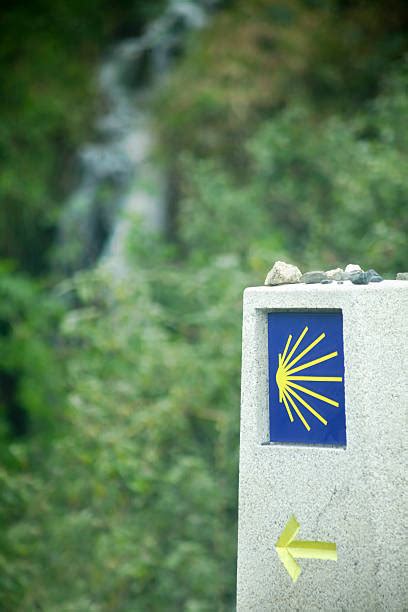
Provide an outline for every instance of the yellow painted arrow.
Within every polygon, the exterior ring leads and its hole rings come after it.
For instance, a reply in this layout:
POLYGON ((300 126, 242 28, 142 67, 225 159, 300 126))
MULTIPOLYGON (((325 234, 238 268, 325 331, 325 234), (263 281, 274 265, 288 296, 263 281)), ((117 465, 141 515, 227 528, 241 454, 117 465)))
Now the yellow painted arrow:
POLYGON ((294 558, 310 558, 337 561, 337 551, 336 544, 328 542, 306 541, 294 540, 300 528, 300 526, 293 514, 281 534, 275 546, 276 551, 280 559, 290 576, 293 582, 296 582, 301 572, 301 568, 294 558))

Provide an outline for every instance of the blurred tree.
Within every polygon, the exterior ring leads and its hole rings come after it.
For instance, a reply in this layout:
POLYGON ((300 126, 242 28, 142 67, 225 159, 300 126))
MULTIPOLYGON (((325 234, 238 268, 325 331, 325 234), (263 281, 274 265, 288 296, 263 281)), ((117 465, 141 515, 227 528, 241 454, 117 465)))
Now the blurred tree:
POLYGON ((184 190, 186 197, 181 201, 179 214, 180 238, 186 250, 196 259, 202 250, 201 260, 215 253, 240 253, 250 265, 255 264, 252 253, 265 253, 255 265, 262 275, 267 268, 273 251, 280 257, 290 256, 303 267, 335 266, 355 259, 367 268, 374 267, 384 273, 394 274, 407 266, 406 237, 408 233, 406 206, 408 191, 405 168, 408 164, 408 135, 403 118, 408 112, 408 71, 403 64, 384 84, 384 92, 373 101, 367 103, 350 119, 333 114, 321 120, 310 107, 292 105, 264 123, 245 149, 248 156, 248 171, 244 182, 220 169, 213 161, 191 159, 184 163, 184 190))
POLYGON ((52 404, 59 402, 62 385, 62 373, 55 359, 55 341, 58 322, 62 313, 61 305, 54 299, 41 291, 41 287, 21 275, 14 275, 4 265, 0 272, 0 349, 1 359, 0 382, 0 410, 5 414, 8 427, 8 435, 18 437, 27 433, 31 425, 39 431, 47 430, 49 426, 55 427, 58 421, 58 415, 52 412, 52 404))
POLYGON ((339 0, 324 2, 313 0, 256 0, 250 3, 236 0, 228 10, 222 11, 199 39, 192 38, 189 51, 157 98, 157 124, 160 145, 159 151, 171 173, 170 207, 172 211, 171 236, 177 238, 178 210, 185 176, 180 159, 185 152, 197 159, 212 159, 218 166, 231 171, 244 184, 250 175, 248 152, 243 143, 254 134, 262 122, 291 105, 309 106, 314 112, 312 130, 319 121, 333 112, 346 118, 358 111, 363 103, 379 94, 385 75, 402 62, 408 50, 408 12, 405 0, 392 0, 392 6, 380 0, 372 2, 361 0, 352 3, 339 0))
MULTIPOLYGON (((240 318, 240 288, 245 281, 236 262, 218 262, 195 277, 190 270, 184 274, 170 266, 154 303, 151 298, 159 273, 136 273, 131 283, 120 284, 98 272, 78 275, 72 286, 77 304, 64 321, 63 333, 69 354, 67 380, 70 390, 66 434, 55 441, 53 450, 41 470, 41 485, 32 491, 31 501, 19 530, 20 547, 14 560, 13 573, 26 585, 19 609, 102 610, 228 610, 234 594, 235 543, 235 515, 239 387, 236 375, 240 360, 240 334, 234 322, 240 318), (227 269, 231 281, 224 283, 227 269), (169 303, 169 311, 160 304, 169 303)), ((141 253, 139 245, 134 245, 137 261, 141 253)))
MULTIPOLYGON (((129 247, 130 274, 124 283, 99 269, 79 274, 58 286, 58 301, 42 286, 4 266, 0 278, 0 347, 3 358, 1 399, 12 417, 1 421, 0 516, 5 527, 0 534, 0 598, 5 610, 84 611, 148 610, 225 611, 234 608, 241 302, 242 288, 261 281, 274 258, 291 259, 304 267, 337 265, 352 260, 390 273, 407 266, 406 168, 408 155, 405 2, 356 2, 238 0, 229 2, 206 31, 192 39, 190 50, 160 94, 157 104, 158 150, 171 177, 174 206, 173 244, 148 236, 135 220, 129 247), (32 436, 16 436, 29 427, 32 436)), ((35 258, 54 220, 61 193, 71 178, 55 168, 70 156, 89 123, 95 97, 87 81, 94 58, 114 30, 127 34, 126 16, 143 4, 110 8, 101 0, 84 7, 59 1, 55 8, 39 2, 27 24, 19 2, 7 9, 5 50, 15 59, 7 87, 9 103, 0 109, 10 122, 0 133, 0 154, 9 158, 0 182, 0 195, 5 203, 0 214, 0 233, 11 242, 2 252, 35 272, 45 265, 35 258), (60 16, 49 33, 38 21, 43 5, 46 13, 60 16), (57 161, 60 139, 69 145, 57 161), (21 247, 23 226, 30 241, 21 247), (25 35, 16 45, 14 32, 25 35)))
POLYGON ((125 0, 118 4, 102 0, 91 0, 87 2, 59 0, 54 1, 34 0, 27 2, 5 0, 0 21, 0 68, 1 80, 0 113, 2 119, 0 127, 0 256, 14 260, 20 268, 32 274, 41 274, 48 265, 48 250, 53 240, 57 218, 61 205, 75 178, 74 154, 80 143, 84 142, 92 129, 92 120, 99 102, 93 76, 96 64, 105 48, 115 37, 140 33, 146 21, 160 10, 164 2, 149 3, 125 0))

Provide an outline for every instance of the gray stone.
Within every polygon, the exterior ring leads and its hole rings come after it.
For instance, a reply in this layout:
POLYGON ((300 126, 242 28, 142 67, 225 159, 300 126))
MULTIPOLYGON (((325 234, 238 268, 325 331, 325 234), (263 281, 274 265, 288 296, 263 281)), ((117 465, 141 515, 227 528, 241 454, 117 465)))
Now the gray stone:
POLYGON ((369 283, 369 277, 367 273, 368 272, 360 271, 356 271, 348 274, 348 278, 353 284, 360 285, 365 285, 369 283))
POLYGON ((354 272, 358 272, 363 271, 361 267, 357 264, 348 264, 345 269, 345 271, 346 275, 350 274, 354 272))
POLYGON ((382 282, 384 279, 373 269, 369 269, 366 273, 368 277, 369 282, 382 282))
POLYGON ((325 272, 323 271, 309 271, 311 272, 307 272, 301 276, 300 282, 308 284, 312 284, 319 283, 327 278, 325 272))
POLYGON ((295 266, 281 261, 277 261, 272 268, 268 273, 264 285, 277 285, 298 283, 301 277, 301 273, 299 269, 295 266))
POLYGON ((321 284, 328 284, 333 283, 333 279, 329 279, 327 278, 325 279, 319 282, 321 282, 321 284))
POLYGON ((339 268, 337 268, 330 270, 326 271, 326 275, 328 279, 339 281, 343 279, 343 275, 344 273, 343 269, 339 268))
POLYGON ((260 287, 246 289, 244 296, 240 463, 237 612, 270 612, 274 610, 333 611, 358 611, 407 610, 408 582, 404 568, 408 567, 408 547, 402 544, 406 541, 407 475, 407 438, 403 420, 408 407, 408 377, 401 374, 408 369, 406 342, 408 335, 408 283, 386 281, 362 287, 346 283, 327 286, 298 284, 274 288, 260 287), (276 444, 269 444, 267 312, 275 309, 292 311, 321 309, 327 311, 339 309, 343 312, 347 448, 329 448, 276 444), (298 558, 302 573, 294 585, 273 548, 292 513, 298 519, 301 529, 296 539, 336 542, 338 551, 338 562, 298 558))
POLYGON ((398 274, 397 272, 396 280, 401 280, 408 281, 408 272, 399 272, 398 274))

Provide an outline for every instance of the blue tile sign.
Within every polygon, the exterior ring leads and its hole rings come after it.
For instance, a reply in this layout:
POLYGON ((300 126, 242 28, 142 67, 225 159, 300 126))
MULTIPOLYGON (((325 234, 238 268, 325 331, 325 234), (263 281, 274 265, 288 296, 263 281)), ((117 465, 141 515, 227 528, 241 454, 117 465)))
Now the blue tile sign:
POLYGON ((316 445, 346 446, 346 436, 344 382, 343 322, 341 312, 318 312, 290 311, 268 313, 269 394, 270 442, 316 445))

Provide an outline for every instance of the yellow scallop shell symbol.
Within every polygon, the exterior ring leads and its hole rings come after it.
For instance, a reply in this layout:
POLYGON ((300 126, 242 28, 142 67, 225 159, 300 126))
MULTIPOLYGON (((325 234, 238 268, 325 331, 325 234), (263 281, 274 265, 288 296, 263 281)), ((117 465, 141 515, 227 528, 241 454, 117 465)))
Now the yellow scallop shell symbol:
POLYGON ((334 358, 338 356, 337 350, 308 362, 295 366, 299 361, 326 337, 324 332, 314 340, 303 350, 298 355, 296 352, 303 339, 308 331, 307 325, 299 336, 288 354, 292 339, 291 333, 288 337, 283 353, 279 354, 278 367, 276 373, 276 381, 279 391, 279 402, 284 404, 291 423, 294 419, 291 408, 292 408, 303 424, 307 431, 311 429, 300 409, 298 403, 305 408, 325 426, 328 424, 327 420, 312 407, 297 391, 329 404, 338 408, 340 403, 299 384, 295 381, 304 381, 341 382, 343 377, 333 376, 314 376, 299 374, 298 373, 320 363, 334 358))

